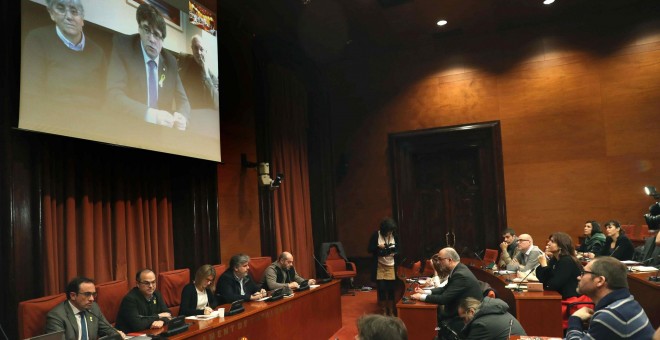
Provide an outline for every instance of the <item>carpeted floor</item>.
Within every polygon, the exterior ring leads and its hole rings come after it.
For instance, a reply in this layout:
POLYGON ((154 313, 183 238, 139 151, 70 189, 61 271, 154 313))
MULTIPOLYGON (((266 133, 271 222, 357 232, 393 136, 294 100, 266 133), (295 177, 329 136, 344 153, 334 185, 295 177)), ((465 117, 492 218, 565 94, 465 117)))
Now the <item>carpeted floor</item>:
POLYGON ((369 292, 355 291, 355 296, 345 295, 341 296, 342 310, 342 328, 329 339, 333 340, 353 340, 357 334, 356 322, 359 317, 365 314, 379 313, 375 289, 369 292))

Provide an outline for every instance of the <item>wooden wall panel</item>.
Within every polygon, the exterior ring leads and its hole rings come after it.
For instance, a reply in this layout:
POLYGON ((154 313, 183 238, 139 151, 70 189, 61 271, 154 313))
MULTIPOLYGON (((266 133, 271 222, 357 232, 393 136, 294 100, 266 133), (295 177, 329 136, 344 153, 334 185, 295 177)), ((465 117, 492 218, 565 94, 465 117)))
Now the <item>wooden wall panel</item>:
POLYGON ((416 53, 408 51, 372 63, 367 57, 362 71, 356 61, 340 70, 353 72, 349 77, 331 76, 337 95, 331 99, 343 111, 337 114, 334 135, 342 137, 336 143, 338 155, 348 155, 345 175, 338 184, 336 205, 339 240, 344 242, 349 256, 366 256, 366 244, 379 219, 391 213, 390 175, 384 168, 388 167, 386 141, 388 133, 493 120, 501 120, 508 223, 521 232, 528 232, 542 245, 552 231, 565 231, 577 238, 581 233, 584 220, 617 218, 626 223, 644 224, 643 215, 653 201, 642 193, 642 185, 660 185, 660 166, 657 149, 660 126, 657 110, 660 104, 660 25, 657 21, 631 25, 605 36, 565 29, 545 30, 531 28, 523 32, 507 32, 496 38, 471 39, 461 46, 447 47, 441 51, 423 47, 416 53))

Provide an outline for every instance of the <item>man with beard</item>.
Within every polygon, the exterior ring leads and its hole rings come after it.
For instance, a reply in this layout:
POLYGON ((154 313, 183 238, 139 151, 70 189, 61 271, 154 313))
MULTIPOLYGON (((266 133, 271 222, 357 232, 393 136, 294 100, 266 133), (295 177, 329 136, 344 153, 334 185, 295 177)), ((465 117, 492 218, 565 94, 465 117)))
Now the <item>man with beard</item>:
POLYGON ((503 241, 500 245, 501 251, 500 256, 500 260, 498 264, 499 268, 504 268, 519 254, 518 248, 518 244, 519 240, 515 233, 514 229, 508 228, 504 230, 502 235, 503 241))
POLYGON ((460 263, 460 257, 456 251, 450 246, 439 251, 437 255, 437 269, 439 276, 448 276, 447 284, 443 287, 426 290, 418 288, 410 298, 440 305, 444 305, 444 308, 438 308, 438 320, 439 324, 444 323, 452 330, 457 333, 461 331, 464 325, 463 321, 458 314, 458 307, 461 300, 470 297, 482 301, 483 295, 479 283, 475 276, 464 264, 460 263))
POLYGON ((645 312, 628 290, 627 269, 625 265, 615 258, 607 256, 603 256, 595 259, 586 265, 578 278, 577 293, 586 295, 592 299, 595 304, 595 308, 583 307, 576 311, 569 318, 566 339, 650 339, 653 335, 654 331, 645 312), (588 328, 584 331, 582 322, 588 322, 588 328))
MULTIPOLYGON (((261 286, 268 290, 274 290, 280 288, 297 289, 305 279, 298 274, 293 266, 294 259, 291 253, 287 252, 282 252, 277 261, 272 263, 265 271, 263 281, 261 286)), ((315 284, 316 282, 313 278, 308 281, 309 284, 315 284)))
POLYGON ((151 328, 155 329, 162 328, 165 324, 172 316, 164 301, 160 292, 156 291, 156 277, 154 272, 149 269, 143 269, 136 274, 136 285, 122 300, 118 314, 116 327, 127 333, 139 331, 151 328))

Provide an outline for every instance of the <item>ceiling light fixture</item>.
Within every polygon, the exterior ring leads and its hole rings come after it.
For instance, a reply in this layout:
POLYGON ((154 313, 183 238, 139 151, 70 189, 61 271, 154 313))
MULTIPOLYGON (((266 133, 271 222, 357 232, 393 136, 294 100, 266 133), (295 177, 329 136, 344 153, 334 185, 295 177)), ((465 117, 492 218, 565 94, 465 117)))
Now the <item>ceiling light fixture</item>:
POLYGON ((543 4, 548 5, 549 5, 555 2, 555 0, 544 0, 543 3, 543 4))
POLYGON ((443 20, 440 20, 437 22, 437 26, 443 26, 447 24, 448 22, 447 20, 441 19, 443 20))

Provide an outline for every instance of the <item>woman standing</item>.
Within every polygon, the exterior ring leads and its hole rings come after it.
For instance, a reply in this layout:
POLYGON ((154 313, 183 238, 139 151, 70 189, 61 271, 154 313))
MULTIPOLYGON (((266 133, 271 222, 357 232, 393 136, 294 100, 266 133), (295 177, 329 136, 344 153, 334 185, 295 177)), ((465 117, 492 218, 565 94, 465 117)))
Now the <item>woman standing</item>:
POLYGON ((180 310, 180 315, 192 316, 197 315, 209 315, 218 305, 218 303, 214 293, 214 288, 211 284, 214 280, 216 276, 216 272, 212 265, 208 264, 202 266, 196 271, 195 278, 193 282, 185 286, 182 292, 180 310))
POLYGON ((607 237, 604 245, 599 253, 596 253, 597 256, 612 256, 622 261, 625 260, 632 260, 634 253, 634 247, 629 238, 625 235, 625 231, 622 230, 619 222, 615 220, 609 220, 605 225, 607 237))
POLYGON ((380 224, 380 228, 372 236, 369 242, 368 251, 373 255, 373 261, 372 280, 377 282, 377 293, 379 305, 385 315, 395 316, 395 305, 394 296, 396 275, 395 274, 395 261, 394 257, 398 251, 398 237, 394 235, 396 228, 396 222, 390 218, 385 218, 380 224))
POLYGON ((599 254, 602 248, 605 243, 606 237, 602 232, 600 226, 598 222, 593 220, 585 222, 584 231, 585 241, 580 246, 577 250, 582 253, 584 253, 586 257, 591 257, 586 254, 599 254))
POLYGON ((571 238, 568 234, 561 232, 556 232, 550 235, 546 248, 546 253, 539 256, 539 265, 536 270, 536 275, 539 281, 543 283, 545 289, 559 292, 564 300, 571 297, 580 296, 576 291, 578 283, 577 277, 581 275, 582 266, 575 255, 575 250, 571 238))

